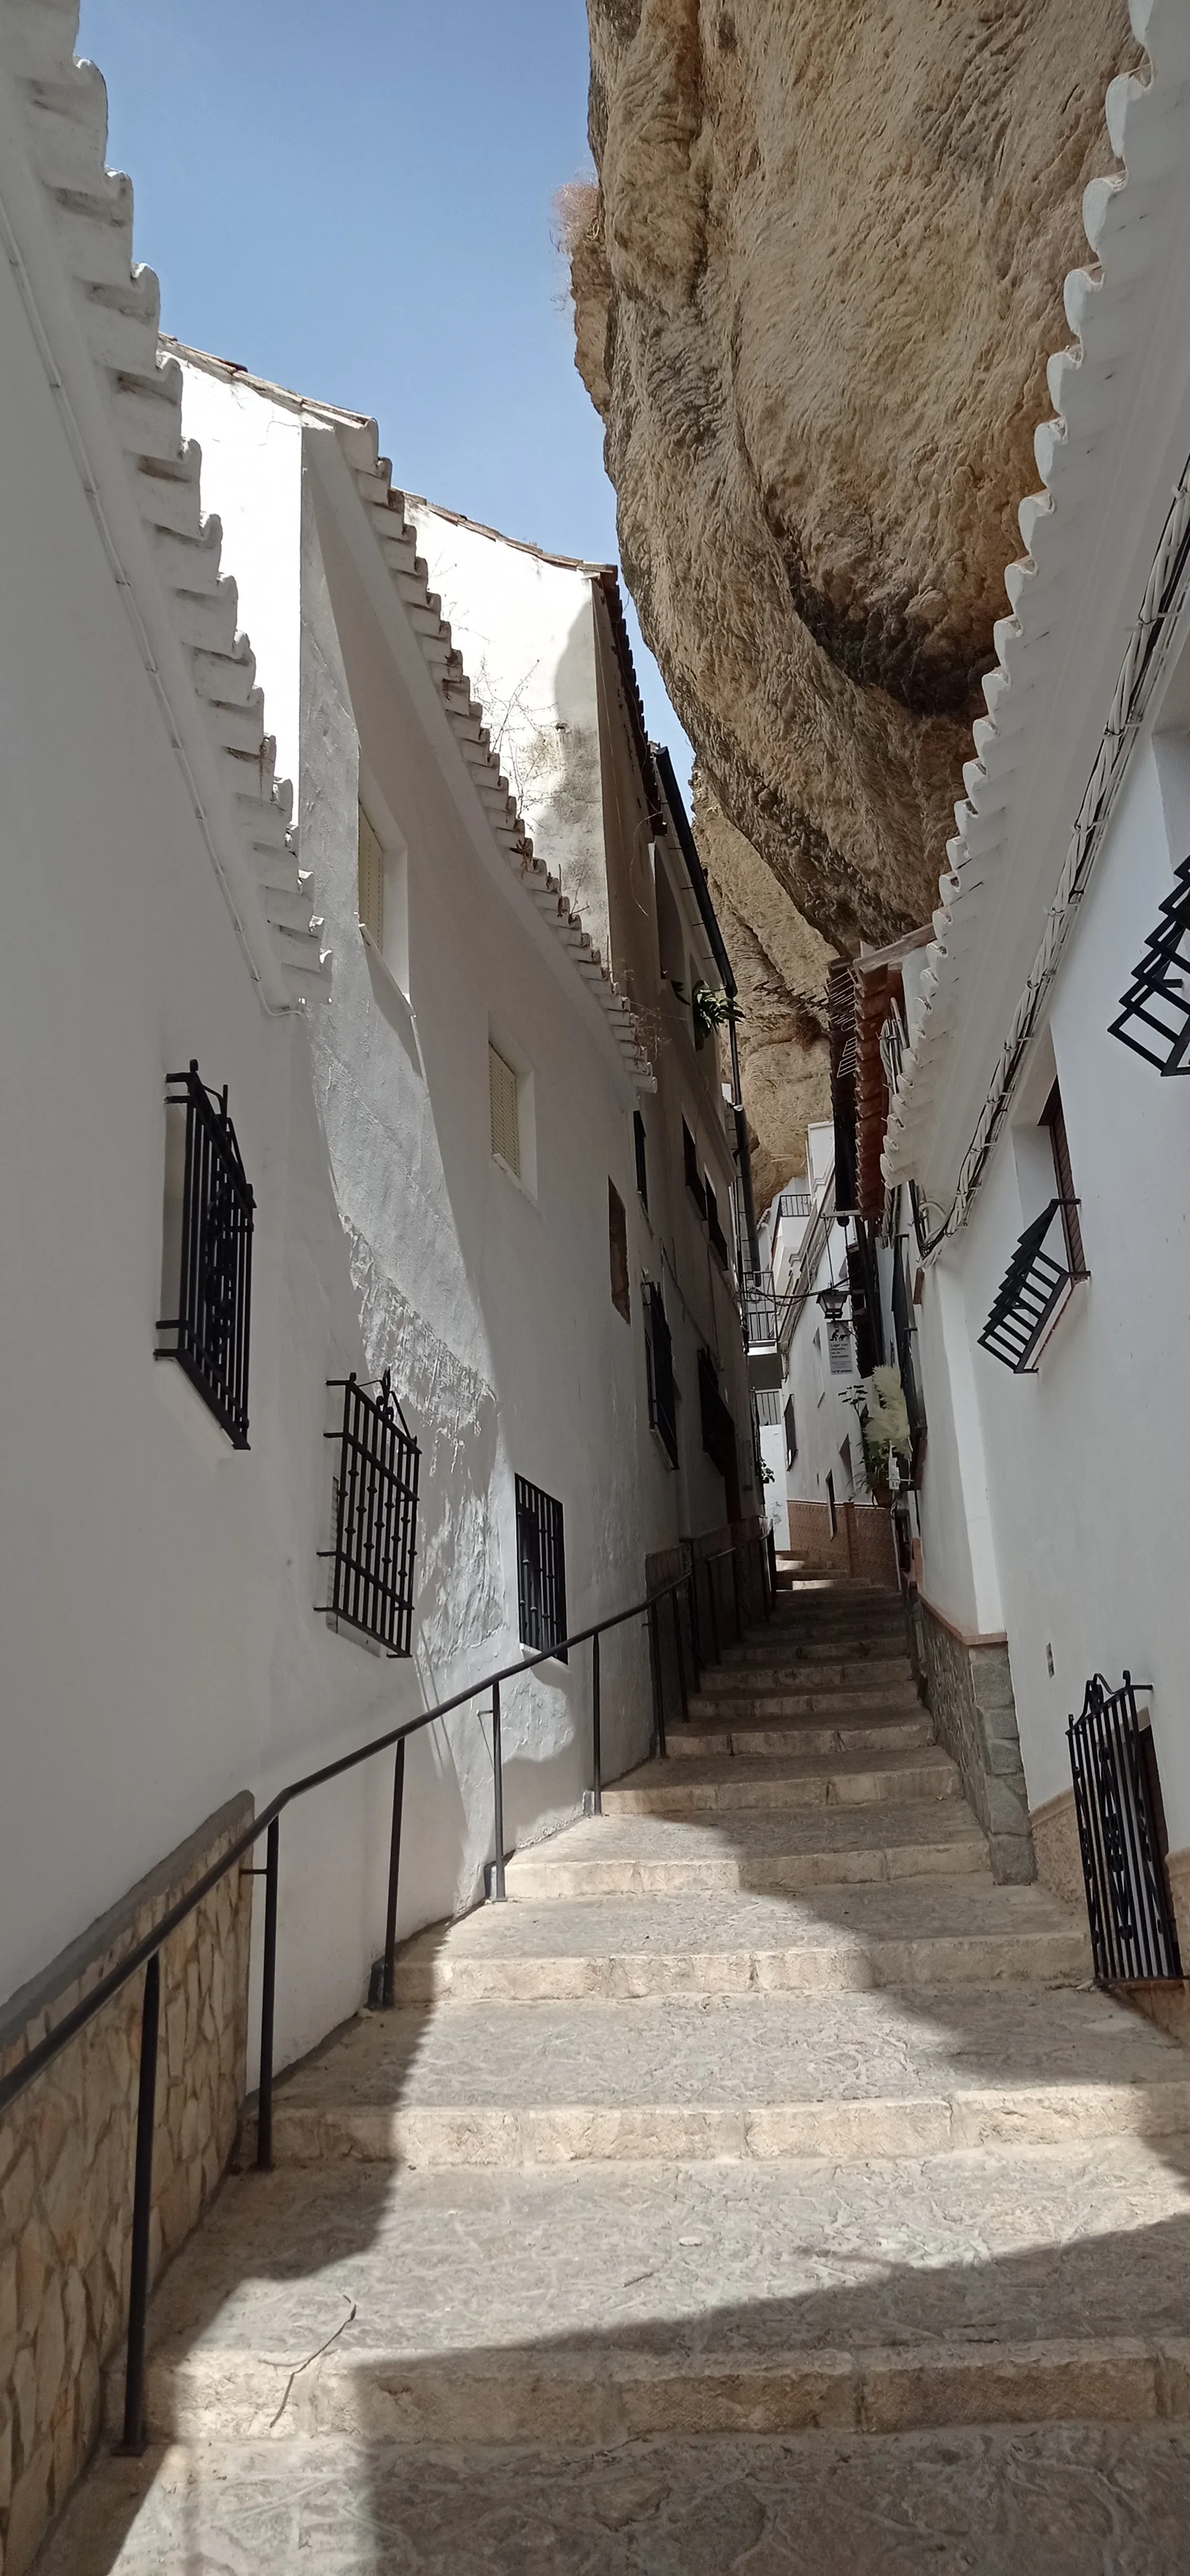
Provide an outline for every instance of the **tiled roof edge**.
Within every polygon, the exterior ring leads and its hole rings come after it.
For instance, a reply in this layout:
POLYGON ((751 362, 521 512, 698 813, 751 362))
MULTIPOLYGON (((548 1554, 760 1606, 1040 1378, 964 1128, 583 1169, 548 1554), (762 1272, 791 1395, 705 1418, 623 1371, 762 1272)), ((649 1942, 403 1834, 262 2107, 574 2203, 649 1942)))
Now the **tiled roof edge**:
POLYGON ((1152 200, 1176 153, 1172 114, 1182 104, 1190 58, 1190 26, 1180 0, 1129 0, 1132 31, 1149 56, 1150 78, 1121 74, 1109 84, 1104 107, 1108 134, 1121 171, 1091 181, 1084 194, 1082 219, 1095 266, 1075 269, 1065 279, 1064 304, 1075 340, 1051 356, 1046 374, 1055 414, 1035 432, 1034 449, 1043 488, 1022 501, 1017 515, 1027 553, 1008 567, 1004 578, 1010 612, 993 628, 997 663, 984 682, 986 713, 973 727, 974 756, 964 769, 965 798, 956 808, 956 834, 950 842, 920 988, 924 1012, 906 1053, 885 1139, 884 1176, 893 1184, 919 1171, 930 1138, 958 1027, 965 962, 978 938, 990 865, 1011 831, 1018 783, 1048 703, 1047 684, 1057 659, 1050 643, 1061 631, 1061 594, 1070 552, 1098 495, 1085 470, 1089 444, 1101 439, 1129 387, 1129 369, 1119 365, 1119 332, 1152 255, 1152 200))

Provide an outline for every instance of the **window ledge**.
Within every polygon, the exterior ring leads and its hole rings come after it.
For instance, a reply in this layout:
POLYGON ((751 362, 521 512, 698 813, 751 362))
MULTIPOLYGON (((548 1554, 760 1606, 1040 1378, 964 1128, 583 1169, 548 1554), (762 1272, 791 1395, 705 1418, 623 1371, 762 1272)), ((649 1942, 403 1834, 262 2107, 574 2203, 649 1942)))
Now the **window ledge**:
POLYGON ((540 1215, 540 1208, 538 1199, 527 1183, 519 1176, 499 1153, 493 1150, 491 1154, 491 1161, 505 1176, 536 1213, 540 1215))
POLYGON ((410 999, 386 959, 382 949, 365 922, 359 918, 357 925, 363 942, 371 957, 375 961, 382 976, 411 1017, 412 1009, 410 999))
POLYGON ((1048 1324, 1034 1354, 1031 1373, 1038 1373, 1056 1338, 1063 1335, 1069 1318, 1076 1318, 1084 1310, 1091 1284, 1091 1277, 1087 1271, 1070 1281, 1068 1290, 1048 1324))

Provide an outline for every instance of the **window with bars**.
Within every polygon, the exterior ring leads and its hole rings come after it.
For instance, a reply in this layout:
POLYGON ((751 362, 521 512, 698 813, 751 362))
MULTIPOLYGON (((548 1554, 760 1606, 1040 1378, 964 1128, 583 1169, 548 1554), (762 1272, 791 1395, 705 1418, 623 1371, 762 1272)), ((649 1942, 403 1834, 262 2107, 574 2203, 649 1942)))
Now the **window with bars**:
POLYGON ((626 1209, 610 1178, 608 1185, 610 1286, 613 1304, 626 1322, 631 1320, 631 1303, 626 1209))
POLYGON ((236 1448, 247 1448, 252 1248, 255 1200, 246 1178, 225 1090, 217 1094, 201 1081, 196 1059, 186 1072, 167 1076, 167 1140, 163 1304, 174 1309, 158 1320, 159 1343, 154 1357, 176 1359, 236 1448))
POLYGON ((633 1126, 636 1186, 643 1204, 648 1210, 648 1179, 646 1130, 642 1114, 638 1110, 633 1112, 633 1126))
POLYGON ((384 931, 385 853, 384 847, 361 802, 358 808, 358 919, 378 950, 383 954, 384 931))
POLYGON ((793 1399, 791 1395, 787 1400, 784 1409, 785 1450, 787 1470, 792 1468, 796 1461, 798 1446, 795 1411, 793 1399))
POLYGON ((491 1151, 519 1180, 522 1176, 519 1107, 519 1081, 516 1072, 493 1043, 489 1042, 489 1064, 491 1151))
POLYGON ((724 1478, 730 1477, 735 1465, 735 1431, 733 1419, 721 1396, 715 1364, 707 1351, 701 1349, 698 1356, 698 1376, 702 1446, 724 1478))
POLYGON ((703 1187, 704 1202, 710 1243, 725 1270, 729 1267, 729 1246, 720 1220, 717 1197, 709 1177, 704 1174, 703 1187))
POLYGON ((1058 1256, 1059 1237, 1055 1225, 1060 1203, 1055 1198, 1022 1234, 979 1339, 979 1344, 1016 1374, 1031 1373, 1043 1336, 1071 1284, 1071 1272, 1058 1256))
POLYGON ((563 1515, 562 1503, 518 1475, 515 1481, 519 1638, 534 1651, 556 1651, 562 1661, 569 1660, 563 1642, 567 1632, 563 1515))
POLYGON ((1049 1131, 1055 1176, 1070 1275, 1073 1279, 1085 1276, 1086 1272, 1077 1199, 1075 1194, 1069 1148, 1059 1084, 1055 1081, 1044 1108, 1040 1124, 1049 1131))
POLYGON ((318 1553, 333 1566, 325 1613, 380 1644, 394 1657, 408 1657, 410 1649, 420 1454, 385 1372, 376 1389, 359 1384, 354 1373, 346 1380, 328 1380, 328 1387, 343 1389, 341 1426, 325 1435, 339 1444, 333 1497, 334 1545, 318 1553))
POLYGON ((660 1288, 650 1282, 646 1290, 646 1357, 650 1425, 657 1433, 673 1466, 678 1463, 677 1400, 671 1337, 660 1288))
POLYGON ((702 1217, 706 1217, 706 1205, 703 1185, 699 1170, 695 1138, 684 1116, 682 1117, 682 1129, 683 1163, 685 1183, 702 1217))

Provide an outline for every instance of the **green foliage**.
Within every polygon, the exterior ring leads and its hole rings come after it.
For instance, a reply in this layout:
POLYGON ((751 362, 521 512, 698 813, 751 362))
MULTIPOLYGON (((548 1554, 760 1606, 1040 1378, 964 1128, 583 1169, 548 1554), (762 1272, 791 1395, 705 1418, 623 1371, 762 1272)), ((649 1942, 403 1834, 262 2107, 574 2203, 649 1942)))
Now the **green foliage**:
POLYGON ((692 1007, 696 1025, 702 1035, 707 1036, 719 1028, 739 1023, 743 1016, 736 1001, 723 991, 715 991, 700 980, 693 986, 692 1007))

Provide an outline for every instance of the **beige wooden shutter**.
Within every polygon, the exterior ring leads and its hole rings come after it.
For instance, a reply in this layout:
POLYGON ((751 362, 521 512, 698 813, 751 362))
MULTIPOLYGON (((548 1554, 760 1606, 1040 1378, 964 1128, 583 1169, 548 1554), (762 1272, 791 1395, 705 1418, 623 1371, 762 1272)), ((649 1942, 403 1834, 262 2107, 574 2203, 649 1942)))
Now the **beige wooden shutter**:
POLYGON ((521 1170, 518 1107, 518 1077, 494 1046, 489 1044, 489 1057, 491 1136, 492 1153, 500 1158, 519 1179, 521 1170))
POLYGON ((358 810, 358 918, 378 948, 383 949, 385 858, 383 846, 361 803, 358 810))

